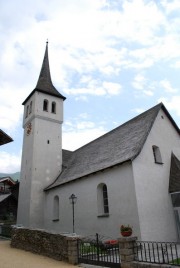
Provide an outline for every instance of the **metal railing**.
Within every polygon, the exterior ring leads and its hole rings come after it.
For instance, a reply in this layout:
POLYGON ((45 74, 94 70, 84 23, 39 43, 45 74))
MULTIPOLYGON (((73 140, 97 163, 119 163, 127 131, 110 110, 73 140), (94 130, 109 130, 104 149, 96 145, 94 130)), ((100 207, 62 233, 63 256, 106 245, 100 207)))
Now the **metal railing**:
POLYGON ((96 236, 92 236, 86 237, 78 241, 78 257, 79 263, 85 263, 97 265, 100 265, 108 267, 120 267, 119 246, 118 241, 116 240, 108 239, 103 236, 96 234, 96 236))
POLYGON ((173 265, 180 266, 180 243, 170 242, 156 242, 140 241, 136 241, 134 244, 134 248, 135 260, 139 262, 157 263, 160 264, 168 264, 173 265))

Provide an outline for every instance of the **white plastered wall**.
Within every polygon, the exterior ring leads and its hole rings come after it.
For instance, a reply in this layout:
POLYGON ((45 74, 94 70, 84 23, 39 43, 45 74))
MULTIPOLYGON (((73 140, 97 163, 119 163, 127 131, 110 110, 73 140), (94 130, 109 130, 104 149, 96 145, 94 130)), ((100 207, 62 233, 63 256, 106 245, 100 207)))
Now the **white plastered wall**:
POLYGON ((69 197, 73 192, 77 197, 77 201, 75 205, 75 233, 83 235, 91 235, 97 233, 99 233, 108 237, 116 238, 120 236, 120 224, 128 224, 133 226, 134 234, 138 236, 139 234, 139 221, 137 213, 137 206, 135 194, 131 162, 126 163, 121 165, 95 174, 58 187, 46 192, 46 204, 45 221, 46 223, 45 228, 51 231, 58 232, 72 232, 72 206, 69 201, 69 197), (97 191, 97 187, 100 183, 104 183, 107 185, 109 204, 109 217, 98 217, 97 191), (53 200, 56 195, 59 195, 60 204, 59 221, 53 222, 53 200))
POLYGON ((142 240, 153 241, 151 240, 160 241, 177 241, 177 233, 173 209, 170 195, 168 191, 169 187, 169 179, 171 158, 171 154, 173 151, 177 153, 180 148, 180 144, 179 135, 164 112, 160 110, 141 153, 133 162, 133 169, 139 217, 140 221, 141 237, 142 240), (160 148, 163 164, 155 164, 154 159, 152 148, 153 144, 160 148))

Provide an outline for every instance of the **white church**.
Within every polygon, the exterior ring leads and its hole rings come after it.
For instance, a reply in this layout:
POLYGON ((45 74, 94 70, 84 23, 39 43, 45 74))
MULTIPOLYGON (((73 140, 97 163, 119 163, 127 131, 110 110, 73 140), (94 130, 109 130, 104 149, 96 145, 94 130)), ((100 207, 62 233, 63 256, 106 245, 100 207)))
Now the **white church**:
POLYGON ((91 235, 97 233, 114 238, 120 237, 120 225, 125 224, 133 227, 133 235, 142 240, 153 241, 177 241, 180 237, 180 132, 179 128, 165 107, 162 103, 155 106, 93 141, 74 151, 62 150, 62 139, 63 105, 66 98, 56 90, 51 80, 48 55, 48 43, 46 49, 39 78, 36 87, 23 102, 24 108, 23 128, 24 132, 19 199, 17 224, 30 228, 43 229, 57 233, 70 233, 74 232, 80 235, 91 235), (76 202, 72 203, 72 194, 76 202))

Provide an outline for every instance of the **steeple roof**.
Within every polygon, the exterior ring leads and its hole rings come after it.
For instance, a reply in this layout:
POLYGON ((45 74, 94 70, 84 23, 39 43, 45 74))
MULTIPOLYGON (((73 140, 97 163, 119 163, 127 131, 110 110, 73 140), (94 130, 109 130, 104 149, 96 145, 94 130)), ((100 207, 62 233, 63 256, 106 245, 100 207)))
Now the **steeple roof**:
POLYGON ((62 95, 60 94, 54 86, 51 79, 50 69, 49 65, 48 48, 48 42, 46 42, 46 47, 43 61, 39 77, 37 83, 36 87, 35 88, 31 93, 25 100, 23 103, 23 106, 27 101, 34 93, 36 91, 40 92, 61 98, 64 100, 67 99, 62 95))

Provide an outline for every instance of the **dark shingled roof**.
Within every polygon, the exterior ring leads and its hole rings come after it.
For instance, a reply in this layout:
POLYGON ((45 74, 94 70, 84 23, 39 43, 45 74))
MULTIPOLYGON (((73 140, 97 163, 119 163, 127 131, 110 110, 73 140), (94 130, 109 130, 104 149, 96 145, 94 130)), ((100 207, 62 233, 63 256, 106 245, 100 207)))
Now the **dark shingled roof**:
POLYGON ((62 152, 62 165, 63 169, 67 168, 67 163, 71 156, 72 156, 73 152, 68 150, 63 149, 62 152))
POLYGON ((180 192, 180 161, 172 152, 171 161, 170 175, 169 184, 169 193, 180 192))
POLYGON ((162 103, 160 103, 147 111, 141 114, 120 126, 95 140, 78 149, 70 154, 68 161, 66 160, 65 168, 54 182, 48 187, 45 189, 47 190, 60 185, 96 172, 122 163, 128 161, 132 161, 140 153, 149 133, 159 111, 162 108, 171 121, 174 126, 179 134, 179 129, 175 123, 162 103))
POLYGON ((27 101, 34 93, 36 91, 40 92, 61 98, 64 100, 67 99, 57 91, 53 84, 51 79, 49 63, 48 52, 48 42, 47 42, 43 61, 41 70, 38 81, 36 87, 25 100, 22 104, 24 105, 27 101))
POLYGON ((0 129, 0 145, 2 145, 13 141, 14 140, 3 131, 0 129))

